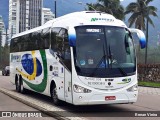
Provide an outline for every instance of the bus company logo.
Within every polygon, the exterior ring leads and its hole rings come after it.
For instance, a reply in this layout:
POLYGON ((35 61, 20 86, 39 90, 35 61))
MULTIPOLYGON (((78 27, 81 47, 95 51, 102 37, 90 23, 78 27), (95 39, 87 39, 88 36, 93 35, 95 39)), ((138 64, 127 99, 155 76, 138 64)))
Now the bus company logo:
POLYGON ((24 54, 21 59, 21 63, 23 68, 27 74, 26 74, 21 71, 17 69, 18 71, 19 72, 20 72, 22 76, 30 80, 36 80, 34 79, 42 74, 42 66, 40 62, 35 56, 35 52, 33 51, 32 50, 32 54, 24 54))
POLYGON ((11 54, 11 62, 20 62, 21 60, 21 55, 15 55, 11 54))
POLYGON ((91 22, 101 21, 110 22, 114 22, 114 19, 104 18, 91 18, 91 22))
POLYGON ((116 84, 125 84, 131 82, 131 78, 125 78, 127 79, 122 79, 122 82, 116 84))

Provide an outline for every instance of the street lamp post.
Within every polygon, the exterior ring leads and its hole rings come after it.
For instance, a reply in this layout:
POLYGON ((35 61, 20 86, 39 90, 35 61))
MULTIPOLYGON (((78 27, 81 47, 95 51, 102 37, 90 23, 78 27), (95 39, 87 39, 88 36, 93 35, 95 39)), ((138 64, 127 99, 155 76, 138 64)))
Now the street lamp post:
POLYGON ((57 7, 56 9, 57 5, 56 0, 54 1, 55 3, 55 19, 57 17, 56 13, 57 11, 56 12, 57 7))

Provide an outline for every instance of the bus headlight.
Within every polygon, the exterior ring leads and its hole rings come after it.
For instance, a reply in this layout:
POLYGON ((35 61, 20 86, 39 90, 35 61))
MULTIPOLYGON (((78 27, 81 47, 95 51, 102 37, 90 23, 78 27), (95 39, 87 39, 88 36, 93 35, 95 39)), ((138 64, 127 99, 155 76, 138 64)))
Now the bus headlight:
POLYGON ((138 85, 136 84, 126 90, 129 92, 139 91, 138 90, 138 85))
POLYGON ((73 86, 74 92, 81 93, 90 93, 92 91, 88 89, 80 86, 78 85, 73 84, 75 85, 73 86))

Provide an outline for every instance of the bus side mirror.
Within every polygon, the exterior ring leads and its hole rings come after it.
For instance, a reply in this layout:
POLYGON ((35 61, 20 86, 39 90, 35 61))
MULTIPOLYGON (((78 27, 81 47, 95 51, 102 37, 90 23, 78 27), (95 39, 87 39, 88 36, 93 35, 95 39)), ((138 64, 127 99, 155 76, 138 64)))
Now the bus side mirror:
POLYGON ((141 30, 132 28, 131 28, 128 30, 132 33, 136 33, 139 39, 139 41, 141 48, 142 49, 146 47, 146 39, 144 34, 141 30))
POLYGON ((70 46, 72 46, 72 47, 76 45, 76 32, 74 27, 69 27, 68 30, 68 37, 70 46))

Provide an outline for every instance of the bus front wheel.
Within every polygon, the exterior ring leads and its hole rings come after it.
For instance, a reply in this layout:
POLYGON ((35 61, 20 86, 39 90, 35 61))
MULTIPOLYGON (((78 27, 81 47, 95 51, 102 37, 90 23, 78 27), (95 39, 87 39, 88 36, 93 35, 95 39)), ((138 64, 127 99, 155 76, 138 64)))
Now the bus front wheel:
POLYGON ((60 104, 60 100, 58 99, 57 90, 56 86, 52 87, 51 93, 51 97, 53 102, 55 105, 59 105, 60 104))

